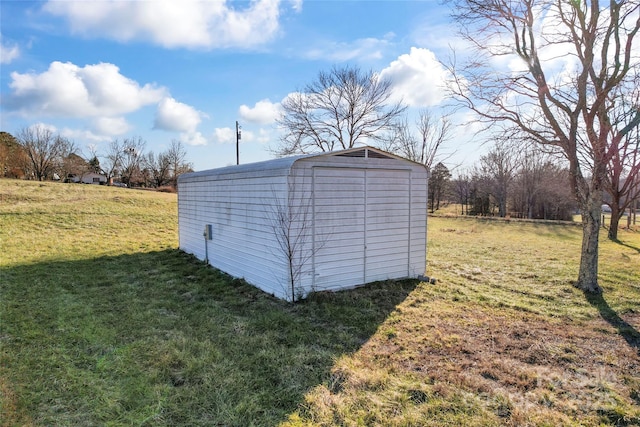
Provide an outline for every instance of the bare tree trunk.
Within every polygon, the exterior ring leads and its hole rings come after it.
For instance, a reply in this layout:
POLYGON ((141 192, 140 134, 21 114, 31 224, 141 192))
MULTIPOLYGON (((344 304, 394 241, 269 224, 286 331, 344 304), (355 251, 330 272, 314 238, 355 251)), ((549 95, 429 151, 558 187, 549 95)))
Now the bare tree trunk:
POLYGON ((608 232, 608 238, 615 241, 618 237, 618 231, 619 221, 622 215, 623 211, 620 210, 619 205, 616 201, 613 201, 611 209, 611 215, 610 226, 608 232))
POLYGON ((499 213, 499 217, 503 218, 506 217, 507 210, 506 203, 506 195, 501 192, 499 196, 498 205, 499 213))
POLYGON ((598 283, 598 258, 599 236, 601 221, 601 213, 602 191, 593 193, 583 206, 582 215, 583 238, 578 280, 575 286, 580 289, 586 292, 600 294, 602 290, 598 283))

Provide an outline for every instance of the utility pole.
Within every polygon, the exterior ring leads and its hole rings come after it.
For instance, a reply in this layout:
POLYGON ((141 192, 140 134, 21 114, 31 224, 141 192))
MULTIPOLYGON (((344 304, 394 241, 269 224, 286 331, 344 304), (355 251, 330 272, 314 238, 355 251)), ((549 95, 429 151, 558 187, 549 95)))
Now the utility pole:
POLYGON ((239 142, 241 138, 241 128, 239 125, 238 121, 236 121, 236 157, 237 163, 235 164, 239 165, 239 142))

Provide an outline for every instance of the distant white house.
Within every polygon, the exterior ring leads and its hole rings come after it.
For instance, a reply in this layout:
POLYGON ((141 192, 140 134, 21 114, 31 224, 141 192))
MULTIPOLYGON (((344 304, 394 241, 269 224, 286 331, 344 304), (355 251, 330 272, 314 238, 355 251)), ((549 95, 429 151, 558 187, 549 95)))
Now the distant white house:
POLYGON ((338 290, 387 279, 414 278, 424 274, 426 265, 427 209, 427 191, 428 173, 425 166, 370 147, 361 147, 343 151, 285 158, 180 175, 178 182, 179 247, 230 275, 241 278, 269 293, 288 300, 298 299, 314 291, 338 290))
POLYGON ((68 182, 90 184, 106 184, 107 180, 106 176, 104 175, 92 172, 91 172, 80 175, 74 174, 69 174, 67 178, 68 182))

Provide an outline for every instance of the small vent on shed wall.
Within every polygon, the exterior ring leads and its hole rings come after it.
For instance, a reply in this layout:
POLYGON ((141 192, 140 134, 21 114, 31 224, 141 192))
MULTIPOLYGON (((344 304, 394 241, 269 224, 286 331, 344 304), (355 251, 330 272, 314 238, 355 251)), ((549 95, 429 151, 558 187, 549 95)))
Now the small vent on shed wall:
POLYGON ((335 156, 348 157, 354 157, 363 158, 365 157, 383 159, 391 159, 393 158, 384 154, 373 151, 366 148, 352 151, 345 153, 338 154, 335 156))

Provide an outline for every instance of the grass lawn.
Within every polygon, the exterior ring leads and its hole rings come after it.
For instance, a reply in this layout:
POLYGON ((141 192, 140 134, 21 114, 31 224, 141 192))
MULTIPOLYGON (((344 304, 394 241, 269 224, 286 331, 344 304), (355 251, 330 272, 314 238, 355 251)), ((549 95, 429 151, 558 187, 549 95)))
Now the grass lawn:
POLYGON ((640 425, 640 233, 622 230, 618 242, 610 242, 602 232, 600 274, 603 297, 587 297, 571 285, 577 274, 581 233, 580 226, 435 217, 429 219, 428 275, 438 278, 436 285, 411 281, 372 284, 352 291, 316 295, 296 305, 277 300, 239 280, 232 279, 177 249, 176 195, 97 186, 0 180, 0 425, 286 426, 416 426, 475 425, 479 426, 640 425))

